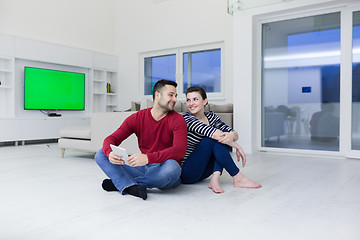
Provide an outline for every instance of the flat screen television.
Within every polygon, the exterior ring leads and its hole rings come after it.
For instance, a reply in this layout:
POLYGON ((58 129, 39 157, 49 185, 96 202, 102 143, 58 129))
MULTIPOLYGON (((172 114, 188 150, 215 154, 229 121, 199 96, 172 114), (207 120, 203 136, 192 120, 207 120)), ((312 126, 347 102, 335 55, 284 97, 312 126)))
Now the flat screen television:
POLYGON ((85 73, 80 73, 39 68, 24 66, 24 110, 85 110, 85 73))

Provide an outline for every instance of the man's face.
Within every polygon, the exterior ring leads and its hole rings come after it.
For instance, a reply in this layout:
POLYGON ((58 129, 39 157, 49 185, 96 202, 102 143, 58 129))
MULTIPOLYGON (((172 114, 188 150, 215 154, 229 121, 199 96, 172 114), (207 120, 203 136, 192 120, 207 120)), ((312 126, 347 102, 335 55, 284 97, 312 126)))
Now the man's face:
POLYGON ((169 111, 174 110, 174 107, 177 101, 177 94, 176 89, 174 86, 170 85, 165 85, 160 91, 159 93, 158 104, 161 107, 169 111))

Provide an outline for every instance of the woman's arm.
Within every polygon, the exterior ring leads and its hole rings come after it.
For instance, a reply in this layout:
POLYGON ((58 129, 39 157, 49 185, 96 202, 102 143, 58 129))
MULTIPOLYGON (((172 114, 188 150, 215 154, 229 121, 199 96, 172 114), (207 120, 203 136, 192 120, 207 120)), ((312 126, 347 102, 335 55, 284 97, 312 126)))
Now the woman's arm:
POLYGON ((237 156, 237 160, 240 161, 240 157, 242 160, 242 167, 245 167, 246 161, 246 156, 242 148, 237 143, 236 152, 237 156))
POLYGON ((236 149, 237 161, 239 162, 241 157, 242 163, 242 167, 245 167, 246 161, 246 156, 241 146, 236 143, 237 142, 233 142, 228 146, 230 146, 236 149))
POLYGON ((216 139, 221 143, 229 145, 232 142, 236 142, 238 139, 238 135, 236 131, 231 131, 233 132, 223 132, 221 136, 220 135, 220 139, 216 139))
MULTIPOLYGON (((211 138, 214 134, 214 133, 217 129, 215 127, 211 126, 205 124, 199 120, 194 116, 189 113, 184 113, 183 116, 186 122, 188 132, 190 132, 198 135, 207 137, 211 138)), ((216 136, 219 135, 217 138, 220 139, 220 136, 218 133, 214 135, 216 136)))
POLYGON ((222 139, 222 135, 225 133, 221 131, 222 130, 216 129, 214 133, 212 134, 211 138, 216 140, 219 141, 222 139))

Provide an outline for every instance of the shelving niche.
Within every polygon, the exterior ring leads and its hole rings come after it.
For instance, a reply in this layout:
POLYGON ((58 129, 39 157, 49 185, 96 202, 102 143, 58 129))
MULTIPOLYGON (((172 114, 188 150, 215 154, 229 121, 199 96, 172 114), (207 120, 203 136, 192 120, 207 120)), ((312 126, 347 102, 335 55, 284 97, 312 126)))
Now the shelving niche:
POLYGON ((93 89, 93 98, 92 96, 93 102, 92 104, 93 108, 93 112, 111 112, 116 110, 117 106, 117 73, 112 71, 101 69, 92 69, 93 89))
POLYGON ((15 97, 14 84, 14 58, 0 56, 0 117, 5 118, 9 118, 14 116, 14 101, 15 97))

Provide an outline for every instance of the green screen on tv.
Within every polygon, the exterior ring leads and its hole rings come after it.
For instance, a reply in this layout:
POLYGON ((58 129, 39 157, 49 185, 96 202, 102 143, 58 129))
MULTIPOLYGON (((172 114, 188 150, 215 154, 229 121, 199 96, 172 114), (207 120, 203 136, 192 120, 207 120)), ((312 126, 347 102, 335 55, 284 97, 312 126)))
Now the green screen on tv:
POLYGON ((42 110, 85 110, 85 73, 79 73, 30 67, 25 67, 24 72, 24 109, 29 110, 33 109, 42 110))

